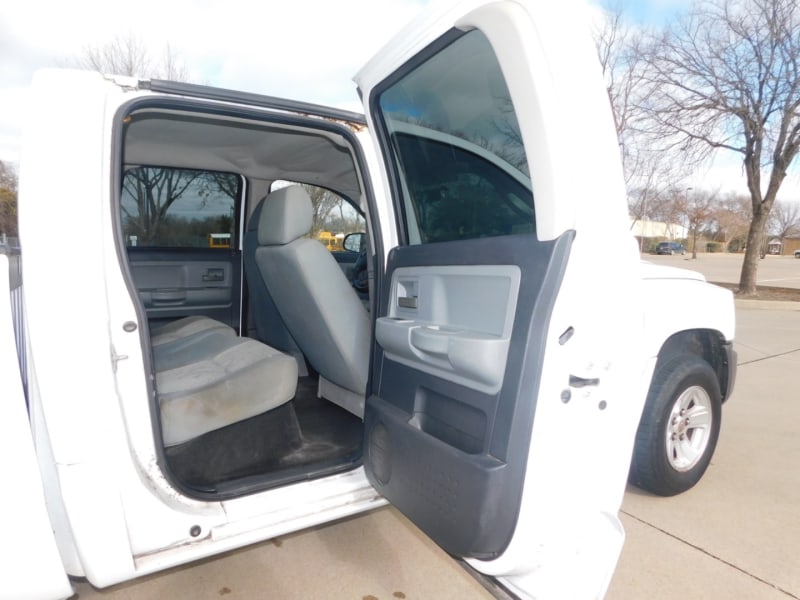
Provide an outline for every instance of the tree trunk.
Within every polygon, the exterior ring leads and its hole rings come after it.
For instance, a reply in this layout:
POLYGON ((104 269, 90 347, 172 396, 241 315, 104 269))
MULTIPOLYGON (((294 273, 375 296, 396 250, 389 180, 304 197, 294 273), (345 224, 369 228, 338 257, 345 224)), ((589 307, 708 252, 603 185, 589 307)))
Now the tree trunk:
POLYGON ((769 212, 761 210, 758 215, 753 217, 749 229, 745 254, 740 276, 739 291, 740 295, 755 295, 756 291, 757 271, 762 248, 764 226, 769 212))

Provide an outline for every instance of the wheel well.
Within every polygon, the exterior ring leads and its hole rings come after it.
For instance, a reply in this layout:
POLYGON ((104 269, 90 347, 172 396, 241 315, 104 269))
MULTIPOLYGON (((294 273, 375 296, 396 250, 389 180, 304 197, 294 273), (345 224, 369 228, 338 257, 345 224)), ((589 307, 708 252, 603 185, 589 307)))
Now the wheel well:
POLYGON ((703 359, 711 366, 715 373, 720 386, 723 400, 727 398, 729 391, 728 370, 728 355, 725 349, 726 342, 724 337, 719 331, 699 329, 679 332, 674 334, 666 340, 659 351, 656 369, 665 361, 674 355, 687 356, 696 356, 703 359))

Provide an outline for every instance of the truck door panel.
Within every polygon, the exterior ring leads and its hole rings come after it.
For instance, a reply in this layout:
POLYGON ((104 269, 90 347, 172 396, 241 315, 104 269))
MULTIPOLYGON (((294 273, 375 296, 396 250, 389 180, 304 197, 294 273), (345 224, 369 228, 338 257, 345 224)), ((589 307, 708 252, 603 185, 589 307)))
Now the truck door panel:
POLYGON ((241 254, 237 232, 242 205, 243 178, 238 174, 205 170, 162 166, 129 166, 123 174, 119 208, 122 231, 135 284, 151 323, 201 314, 221 321, 239 330, 241 317, 241 254))
POLYGON ((387 273, 388 309, 376 320, 376 351, 374 367, 379 374, 377 391, 368 399, 366 412, 367 468, 379 490, 449 552, 460 556, 489 557, 501 554, 514 532, 536 399, 548 321, 568 256, 572 238, 570 233, 553 242, 538 242, 533 235, 480 239, 425 246, 404 246, 391 251, 387 273))
POLYGON ((169 320, 186 316, 204 315, 226 323, 235 328, 239 327, 240 282, 241 256, 238 251, 207 249, 159 249, 136 248, 128 250, 133 279, 150 321, 169 320))

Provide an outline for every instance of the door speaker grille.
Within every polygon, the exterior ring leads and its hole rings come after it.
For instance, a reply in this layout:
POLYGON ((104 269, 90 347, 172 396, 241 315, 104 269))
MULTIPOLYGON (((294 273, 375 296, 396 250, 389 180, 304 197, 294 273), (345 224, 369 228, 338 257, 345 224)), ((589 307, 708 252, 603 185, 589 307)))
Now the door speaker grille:
POLYGON ((379 422, 373 426, 370 433, 368 445, 368 457, 369 465, 374 476, 381 484, 386 485, 389 481, 391 477, 391 445, 389 431, 383 423, 379 422))

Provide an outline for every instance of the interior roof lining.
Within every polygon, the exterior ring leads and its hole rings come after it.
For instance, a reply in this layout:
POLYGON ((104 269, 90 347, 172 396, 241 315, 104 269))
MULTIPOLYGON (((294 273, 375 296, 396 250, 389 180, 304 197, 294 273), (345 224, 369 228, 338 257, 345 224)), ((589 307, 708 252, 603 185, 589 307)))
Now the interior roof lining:
MULTIPOLYGON (((333 143, 345 149, 349 149, 349 145, 342 135, 332 131, 317 128, 312 126, 287 123, 281 123, 273 117, 269 119, 259 119, 251 117, 245 117, 227 114, 212 114, 198 110, 145 107, 132 110, 129 117, 136 117, 140 115, 154 116, 158 118, 166 116, 176 116, 187 122, 208 123, 227 122, 254 129, 273 129, 281 131, 291 130, 327 138, 333 143)), ((288 113, 278 113, 278 116, 283 116, 295 118, 299 116, 288 113)), ((319 118, 309 117, 309 122, 321 121, 319 118)), ((322 121, 326 123, 332 123, 329 121, 322 121)))
POLYGON ((337 123, 308 116, 308 124, 281 122, 281 118, 298 119, 297 115, 282 113, 266 115, 263 120, 256 116, 213 114, 202 110, 167 108, 149 106, 131 110, 124 137, 124 164, 194 168, 233 172, 255 179, 284 179, 321 186, 337 192, 360 204, 363 182, 357 168, 351 141, 344 135, 329 129, 337 123))

